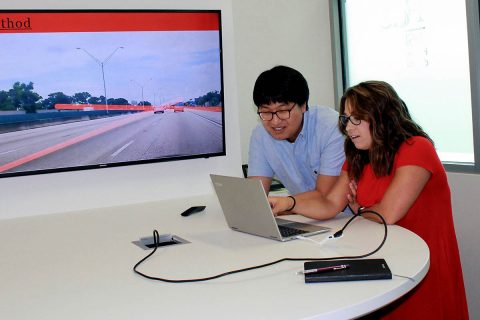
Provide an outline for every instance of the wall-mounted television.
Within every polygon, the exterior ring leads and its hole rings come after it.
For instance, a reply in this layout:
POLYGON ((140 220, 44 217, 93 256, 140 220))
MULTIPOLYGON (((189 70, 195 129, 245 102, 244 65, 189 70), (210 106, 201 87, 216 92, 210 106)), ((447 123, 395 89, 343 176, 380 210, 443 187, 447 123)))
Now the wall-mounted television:
POLYGON ((222 53, 221 10, 0 10, 0 177, 46 173, 208 157, 225 155, 224 99, 222 53))

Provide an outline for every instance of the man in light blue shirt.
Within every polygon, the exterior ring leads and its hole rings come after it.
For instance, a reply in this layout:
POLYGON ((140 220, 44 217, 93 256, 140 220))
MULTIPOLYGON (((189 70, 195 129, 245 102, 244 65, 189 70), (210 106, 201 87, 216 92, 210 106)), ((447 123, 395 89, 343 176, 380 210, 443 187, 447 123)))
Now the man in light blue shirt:
MULTIPOLYGON (((254 179, 259 179, 268 194, 273 177, 277 178, 295 198, 317 197, 326 194, 334 184, 337 179, 345 159, 344 150, 344 138, 338 128, 338 114, 335 110, 325 107, 308 107, 309 90, 306 80, 297 70, 284 66, 277 66, 260 74, 254 86, 253 98, 258 110, 261 122, 253 131, 250 142, 248 169, 248 177, 254 179)), ((295 204, 296 200, 292 199, 292 209, 295 204)))

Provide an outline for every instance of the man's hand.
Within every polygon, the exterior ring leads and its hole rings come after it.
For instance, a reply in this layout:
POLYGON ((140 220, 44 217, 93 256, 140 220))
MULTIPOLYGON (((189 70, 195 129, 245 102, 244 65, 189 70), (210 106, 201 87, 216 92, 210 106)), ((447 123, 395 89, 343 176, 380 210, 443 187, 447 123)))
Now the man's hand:
POLYGON ((293 204, 293 200, 289 197, 285 197, 269 196, 268 199, 269 203, 275 216, 293 214, 289 211, 285 211, 291 208, 293 204))

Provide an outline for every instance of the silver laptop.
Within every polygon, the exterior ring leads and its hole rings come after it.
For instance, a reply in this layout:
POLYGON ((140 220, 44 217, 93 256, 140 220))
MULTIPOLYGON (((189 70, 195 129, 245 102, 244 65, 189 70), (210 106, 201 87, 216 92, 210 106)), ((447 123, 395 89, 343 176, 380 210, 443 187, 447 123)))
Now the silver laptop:
POLYGON ((327 232, 330 228, 310 224, 291 221, 274 217, 264 190, 260 181, 257 180, 233 177, 210 174, 213 184, 227 223, 231 229, 251 234, 281 241, 285 241, 293 239, 297 236, 307 236, 327 232))

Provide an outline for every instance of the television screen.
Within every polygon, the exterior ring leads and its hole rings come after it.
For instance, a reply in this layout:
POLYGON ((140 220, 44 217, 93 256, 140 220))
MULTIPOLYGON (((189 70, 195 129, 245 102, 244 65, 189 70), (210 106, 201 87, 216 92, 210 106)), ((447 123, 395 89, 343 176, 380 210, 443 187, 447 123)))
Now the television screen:
POLYGON ((72 10, 24 11, 0 10, 0 177, 95 168, 225 155, 225 142, 221 28, 221 12, 217 10, 147 10, 72 10))

